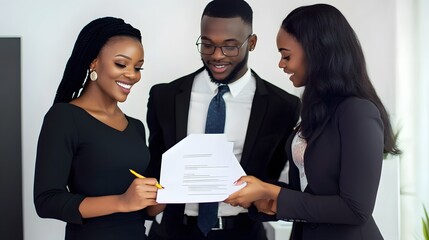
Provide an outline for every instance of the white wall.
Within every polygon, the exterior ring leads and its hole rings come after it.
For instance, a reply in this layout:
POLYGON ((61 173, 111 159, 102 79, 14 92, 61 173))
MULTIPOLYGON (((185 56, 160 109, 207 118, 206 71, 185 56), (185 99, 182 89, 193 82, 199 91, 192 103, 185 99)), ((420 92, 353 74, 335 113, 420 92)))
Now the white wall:
MULTIPOLYGON (((147 94, 153 83, 167 82, 193 71, 202 65, 194 44, 199 34, 199 22, 202 11, 208 1, 196 0, 168 0, 160 1, 138 0, 111 1, 107 0, 76 0, 72 1, 42 0, 37 1, 23 0, 6 1, 0 0, 0 36, 18 36, 22 38, 22 87, 23 181, 24 233, 25 239, 39 240, 61 239, 63 224, 55 220, 39 219, 35 212, 32 200, 32 192, 36 146, 38 136, 44 115, 51 105, 66 63, 78 34, 84 25, 94 18, 109 15, 121 17, 142 31, 145 50, 145 64, 141 82, 134 88, 127 102, 121 106, 126 113, 145 121, 147 94)), ((394 113, 395 107, 395 10, 396 6, 395 1, 385 0, 364 0, 358 1, 344 0, 324 1, 338 7, 348 19, 359 37, 365 53, 370 76, 381 98, 390 112, 394 113)), ((308 0, 271 0, 267 1, 249 0, 254 12, 254 33, 258 35, 258 43, 256 49, 250 54, 250 66, 266 79, 290 92, 298 94, 282 71, 277 68, 279 56, 276 50, 275 37, 282 19, 295 7, 317 2, 308 0)), ((7 80, 2 79, 3 87, 7 80)))
MULTIPOLYGON (((418 173, 419 177, 417 185, 419 198, 426 205, 426 209, 429 209, 429 186, 428 188, 429 176, 428 172, 429 168, 429 147, 428 149, 429 141, 429 128, 428 124, 429 120, 429 109, 427 105, 429 102, 429 96, 428 92, 429 88, 429 45, 428 47, 429 39, 429 1, 425 0, 419 0, 417 8, 418 10, 418 49, 417 53, 418 61, 418 72, 419 80, 417 86, 419 99, 417 100, 418 112, 418 129, 422 131, 422 133, 418 135, 418 141, 420 144, 417 151, 419 158, 423 160, 418 162, 418 173)), ((420 213, 422 213, 420 206, 419 205, 420 213)))
POLYGON ((397 113, 401 132, 400 143, 404 152, 401 158, 401 215, 404 220, 402 226, 402 239, 423 239, 421 218, 423 215, 423 203, 428 209, 429 203, 429 189, 428 185, 429 179, 428 171, 429 167, 429 128, 428 124, 429 120, 429 109, 427 105, 429 98, 428 92, 429 88, 429 49, 428 45, 429 39, 429 1, 425 0, 410 1, 408 0, 396 0, 397 4, 397 66, 396 70, 397 74, 397 87, 396 96, 401 100, 397 102, 397 113))

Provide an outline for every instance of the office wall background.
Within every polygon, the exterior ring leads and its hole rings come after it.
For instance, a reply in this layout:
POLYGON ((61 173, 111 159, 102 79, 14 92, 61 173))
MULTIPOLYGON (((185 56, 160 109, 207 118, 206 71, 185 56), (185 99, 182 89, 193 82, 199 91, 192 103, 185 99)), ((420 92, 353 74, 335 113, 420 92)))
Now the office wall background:
MULTIPOLYGON (((202 10, 209 0, 166 0, 162 1, 134 0, 117 1, 105 0, 86 1, 82 0, 66 1, 44 0, 37 1, 23 0, 8 1, 0 0, 0 36, 19 36, 22 40, 22 84, 21 88, 22 98, 22 153, 24 233, 24 239, 45 240, 62 238, 64 224, 56 220, 40 219, 35 212, 32 199, 32 193, 36 147, 37 140, 44 115, 51 105, 65 66, 79 32, 84 25, 95 18, 107 15, 121 17, 142 31, 145 51, 145 64, 141 82, 134 87, 126 103, 120 105, 125 112, 145 122, 145 116, 148 92, 153 83, 167 82, 193 71, 201 66, 201 60, 194 44, 199 35, 199 23, 202 10)), ((360 1, 346 0, 317 1, 311 0, 272 0, 266 1, 248 0, 254 11, 254 32, 259 37, 256 49, 250 55, 250 65, 259 75, 286 90, 299 96, 300 90, 294 89, 288 78, 277 66, 280 56, 276 49, 275 38, 282 19, 295 7, 320 2, 330 3, 341 10, 355 30, 361 42, 366 58, 370 76, 378 93, 390 113, 395 117, 396 101, 395 97, 396 87, 396 31, 397 1, 387 0, 364 0, 360 1)), ((2 79, 3 85, 8 80, 2 79)))

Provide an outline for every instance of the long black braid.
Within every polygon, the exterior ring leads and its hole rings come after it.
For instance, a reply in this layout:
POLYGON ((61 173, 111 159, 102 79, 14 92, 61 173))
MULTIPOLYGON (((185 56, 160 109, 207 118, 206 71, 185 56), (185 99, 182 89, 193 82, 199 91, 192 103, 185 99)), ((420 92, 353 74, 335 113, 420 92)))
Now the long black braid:
POLYGON ((136 38, 141 42, 141 35, 140 31, 129 24, 125 23, 123 19, 111 17, 104 17, 93 20, 82 29, 77 39, 70 57, 67 63, 61 82, 59 86, 53 103, 68 102, 78 97, 80 90, 84 87, 83 85, 87 77, 90 63, 97 57, 101 49, 112 36, 130 36, 136 38))

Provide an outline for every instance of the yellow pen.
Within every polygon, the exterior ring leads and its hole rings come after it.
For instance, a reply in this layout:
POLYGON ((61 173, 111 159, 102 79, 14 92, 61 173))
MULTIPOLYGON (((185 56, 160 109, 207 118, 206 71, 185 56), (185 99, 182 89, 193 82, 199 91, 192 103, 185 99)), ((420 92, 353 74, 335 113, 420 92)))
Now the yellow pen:
MULTIPOLYGON (((143 176, 131 169, 129 169, 130 172, 138 178, 146 178, 143 176)), ((164 189, 164 187, 163 187, 158 183, 156 183, 156 187, 159 189, 164 189)))

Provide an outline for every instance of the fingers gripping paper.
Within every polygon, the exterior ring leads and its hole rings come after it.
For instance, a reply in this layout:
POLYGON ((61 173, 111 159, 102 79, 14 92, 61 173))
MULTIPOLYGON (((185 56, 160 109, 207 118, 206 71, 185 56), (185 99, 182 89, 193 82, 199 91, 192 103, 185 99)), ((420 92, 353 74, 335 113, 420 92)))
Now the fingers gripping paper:
POLYGON ((164 153, 162 158, 160 182, 164 189, 158 191, 157 200, 158 203, 188 203, 219 202, 225 200, 229 195, 245 186, 245 183, 236 187, 233 183, 242 176, 247 175, 244 171, 233 153, 233 142, 227 142, 225 134, 191 134, 164 153))

